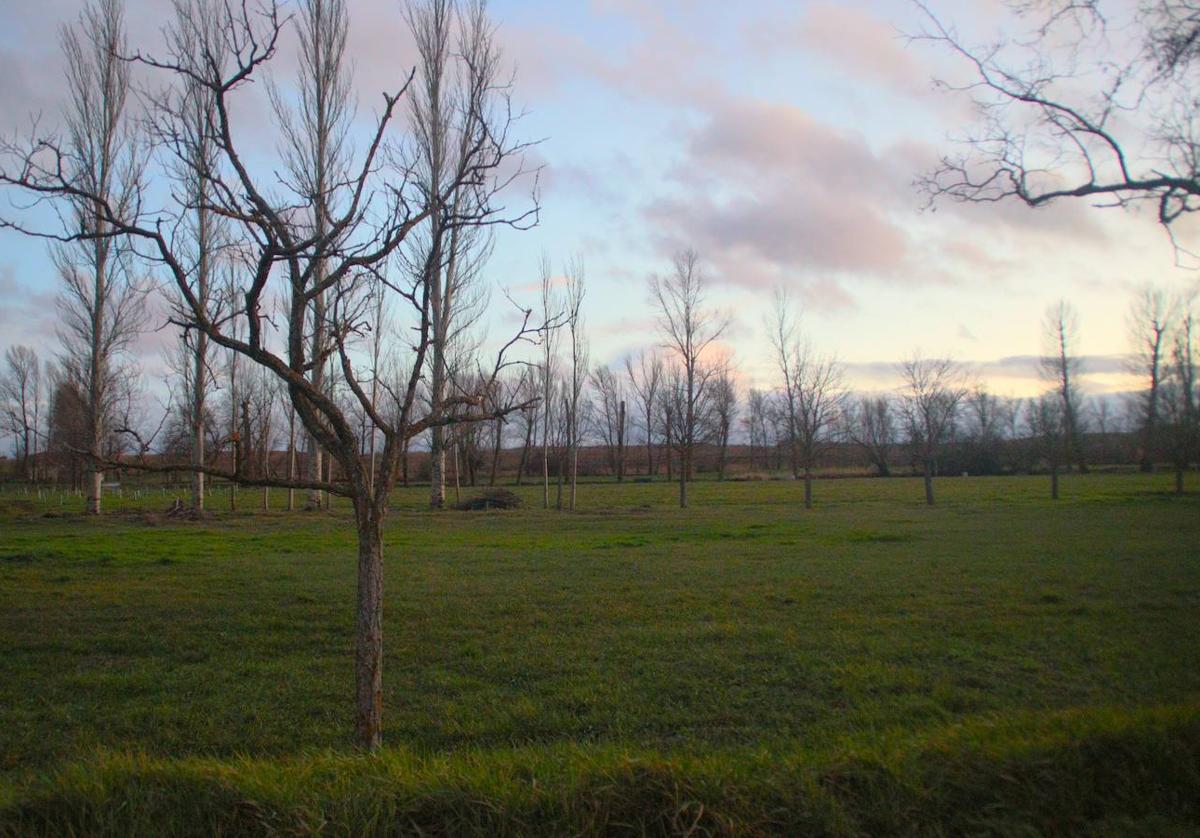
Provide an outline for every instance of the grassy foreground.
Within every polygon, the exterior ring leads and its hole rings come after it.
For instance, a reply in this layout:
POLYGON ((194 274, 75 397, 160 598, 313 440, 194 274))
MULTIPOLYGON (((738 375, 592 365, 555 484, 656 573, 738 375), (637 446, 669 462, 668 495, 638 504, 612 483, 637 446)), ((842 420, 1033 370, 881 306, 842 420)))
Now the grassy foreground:
POLYGON ((0 834, 428 833, 557 834, 576 832, 875 834, 1194 834, 1200 826, 1200 497, 1167 495, 1168 477, 1123 475, 1071 478, 1058 505, 1047 501, 1044 480, 1020 478, 940 480, 940 507, 924 509, 917 480, 841 480, 818 483, 818 508, 805 513, 795 483, 696 484, 690 511, 674 510, 672 487, 651 484, 583 486, 580 512, 424 513, 420 489, 401 496, 386 539, 385 753, 365 758, 350 750, 354 553, 348 514, 224 513, 202 523, 168 523, 148 510, 166 506, 158 496, 115 500, 116 513, 96 522, 60 513, 59 500, 0 496, 0 834))

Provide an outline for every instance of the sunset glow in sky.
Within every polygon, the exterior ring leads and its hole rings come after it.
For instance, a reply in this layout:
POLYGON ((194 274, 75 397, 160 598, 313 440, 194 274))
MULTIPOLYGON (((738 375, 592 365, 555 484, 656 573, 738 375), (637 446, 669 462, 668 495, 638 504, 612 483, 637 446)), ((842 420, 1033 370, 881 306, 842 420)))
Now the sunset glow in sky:
MULTIPOLYGON (((905 2, 719 2, 707 0, 538 2, 494 0, 492 10, 507 60, 516 68, 514 101, 527 111, 518 130, 537 144, 530 161, 541 165, 541 222, 533 231, 500 235, 490 270, 491 282, 531 306, 540 253, 548 253, 557 270, 576 253, 587 265, 587 319, 594 363, 616 362, 631 351, 656 343, 646 287, 649 274, 669 270, 671 253, 682 247, 696 248, 713 283, 712 302, 734 313, 726 342, 748 386, 775 384, 763 324, 775 285, 787 284, 804 303, 812 343, 846 362, 848 385, 865 390, 894 385, 893 363, 917 348, 968 362, 996 393, 1028 396, 1042 387, 1036 376, 1042 314, 1047 305, 1066 296, 1079 310, 1089 392, 1130 389, 1119 356, 1128 351, 1123 320, 1133 286, 1146 281, 1177 289, 1195 281, 1195 272, 1179 268, 1168 237, 1150 218, 1068 202, 1037 211, 1016 205, 940 205, 930 213, 912 184, 972 119, 964 99, 932 89, 930 79, 962 72, 945 53, 902 37, 920 27, 916 8, 905 2)), ((81 5, 73 0, 0 3, 0 120, 4 131, 22 130, 33 113, 52 123, 62 90, 57 25, 75 18, 81 5)), ((52 355, 57 280, 42 243, 0 234, 0 346, 27 342, 52 355)), ((412 54, 397 0, 351 0, 351 44, 360 109, 366 115, 411 67, 412 54)), ((964 31, 987 38, 1007 17, 998 2, 934 4, 964 31)), ((130 41, 154 45, 170 5, 160 0, 129 0, 130 41)), ((161 376, 164 333, 155 333, 139 346, 147 372, 161 376)), ((272 142, 260 110, 247 104, 244 125, 272 142)), ((281 57, 275 72, 286 73, 289 59, 281 57)))

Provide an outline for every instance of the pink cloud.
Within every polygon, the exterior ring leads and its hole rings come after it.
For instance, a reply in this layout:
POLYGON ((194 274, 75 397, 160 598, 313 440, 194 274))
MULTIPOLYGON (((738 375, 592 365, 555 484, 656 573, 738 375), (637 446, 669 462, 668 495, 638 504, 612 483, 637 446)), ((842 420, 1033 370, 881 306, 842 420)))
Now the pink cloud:
POLYGON ((791 40, 855 76, 908 94, 928 90, 930 73, 905 46, 904 37, 894 27, 861 8, 823 2, 809 7, 795 30, 781 30, 781 40, 791 40))

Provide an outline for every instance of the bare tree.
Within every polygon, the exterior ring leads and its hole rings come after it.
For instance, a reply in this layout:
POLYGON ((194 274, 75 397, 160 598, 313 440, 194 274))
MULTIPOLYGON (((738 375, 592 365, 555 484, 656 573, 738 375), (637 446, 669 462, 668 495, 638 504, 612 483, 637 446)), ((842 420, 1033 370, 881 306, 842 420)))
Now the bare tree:
POLYGON ((41 363, 35 351, 29 347, 14 344, 5 351, 5 370, 0 379, 0 428, 13 436, 15 443, 15 452, 20 461, 22 474, 26 480, 33 481, 37 479, 37 459, 43 394, 42 389, 41 363))
MULTIPOLYGON (((429 362, 429 393, 434 414, 441 409, 453 371, 448 367, 452 356, 467 354, 453 344, 476 318, 485 301, 480 297, 479 270, 490 254, 490 239, 482 228, 460 222, 475 212, 473 191, 465 188, 445 189, 473 152, 472 144, 485 118, 468 105, 489 87, 497 83, 498 61, 482 1, 424 0, 405 5, 405 14, 414 37, 419 58, 415 90, 409 100, 423 188, 434 200, 429 221, 415 241, 412 268, 422 273, 431 290, 430 309, 433 337, 429 362), (462 73, 455 56, 469 56, 474 65, 469 73, 462 73), (444 193, 449 197, 444 204, 437 197, 444 193)), ((430 504, 433 509, 444 505, 447 442, 442 425, 436 424, 430 430, 431 483, 430 504)))
POLYGON ((1200 395, 1196 370, 1197 336, 1194 295, 1187 295, 1180 301, 1171 342, 1170 370, 1163 387, 1163 406, 1166 413, 1168 446, 1175 474, 1175 492, 1182 495, 1184 489, 1184 474, 1190 464, 1200 458, 1200 395))
POLYGON ((1014 407, 1011 401, 990 393, 983 384, 976 384, 964 399, 964 443, 969 452, 969 459, 963 464, 974 474, 995 474, 1001 470, 1002 447, 1007 427, 1011 427, 1014 407))
MULTIPOLYGON (((299 49, 294 101, 272 85, 272 100, 284 140, 284 160, 292 189, 307 198, 301 205, 308 233, 317 241, 334 237, 333 220, 339 212, 338 201, 349 197, 342 185, 350 181, 349 130, 356 109, 346 52, 349 21, 345 0, 301 0, 296 19, 299 49)), ((333 341, 326 259, 319 255, 313 262, 315 292, 307 304, 309 353, 314 360, 307 372, 315 389, 330 392, 329 367, 334 350, 333 341)), ((324 453, 320 435, 310 431, 307 439, 306 478, 313 483, 321 482, 324 472, 324 453)), ((310 487, 305 508, 318 509, 322 506, 322 490, 310 487)))
POLYGON ((1014 4, 1031 28, 1004 41, 973 47, 922 4, 929 27, 916 38, 934 42, 961 59, 973 78, 967 84, 949 88, 970 95, 978 115, 977 126, 964 137, 962 153, 947 157, 920 182, 930 197, 972 202, 1020 201, 1033 208, 1064 199, 1080 198, 1101 207, 1123 207, 1149 202, 1169 233, 1176 221, 1200 208, 1200 148, 1195 129, 1200 112, 1191 70, 1199 53, 1200 9, 1192 0, 1153 0, 1101 8, 1096 0, 1051 0, 1047 2, 1014 4))
POLYGON ((1065 300, 1061 300, 1047 308, 1043 322, 1043 337, 1045 345, 1045 352, 1041 360, 1041 372, 1044 379, 1053 385, 1062 403, 1065 442, 1069 456, 1073 458, 1080 472, 1085 474, 1088 470, 1084 452, 1083 421, 1081 411, 1082 397, 1077 384, 1082 365, 1074 352, 1078 341, 1078 317, 1072 305, 1065 300))
POLYGON ((961 374, 950 358, 928 358, 915 354, 900 364, 899 370, 903 383, 900 395, 900 409, 911 445, 922 466, 926 503, 931 506, 935 503, 933 483, 937 457, 941 447, 952 433, 960 404, 967 393, 961 382, 961 374))
POLYGON ((761 390, 751 388, 747 395, 747 412, 742 421, 745 428, 750 451, 750 465, 752 470, 755 466, 757 455, 761 452, 763 459, 763 471, 770 471, 770 461, 767 449, 770 443, 767 414, 769 409, 769 397, 767 393, 761 390))
POLYGON ((527 366, 522 368, 516 387, 516 401, 527 405, 516 414, 521 428, 522 447, 516 475, 516 485, 521 485, 528 466, 532 447, 539 420, 539 409, 537 375, 534 367, 527 366))
POLYGON ((817 354, 802 334, 800 316, 794 311, 786 289, 780 287, 776 293, 771 332, 778 370, 783 381, 782 397, 784 403, 793 476, 797 478, 802 470, 805 482, 804 495, 805 508, 811 508, 813 471, 823 450, 830 444, 832 435, 841 413, 844 399, 841 369, 835 358, 817 354))
MULTIPOLYGON (((164 148, 168 157, 164 168, 179 191, 185 210, 173 245, 187 259, 193 296, 211 319, 220 316, 214 307, 217 294, 215 276, 224 245, 222 217, 213 211, 211 189, 219 159, 213 129, 217 119, 213 94, 195 78, 202 73, 205 56, 221 55, 216 0, 173 0, 174 18, 165 31, 166 48, 173 61, 193 72, 181 78, 178 84, 150 96, 152 106, 148 121, 151 137, 164 148), (158 118, 171 115, 165 123, 158 118)), ((202 331, 186 329, 181 332, 183 356, 171 365, 180 384, 179 404, 189 432, 189 458, 194 467, 207 464, 207 402, 214 385, 210 371, 209 341, 202 331)), ((191 506, 198 511, 204 509, 206 476, 201 469, 192 470, 191 506)), ((178 313, 183 301, 171 300, 178 313)))
POLYGON ((886 395, 862 396, 852 409, 847 409, 844 425, 846 435, 864 452, 880 477, 890 476, 889 463, 895 443, 896 431, 892 400, 886 395))
POLYGON ((86 469, 86 439, 88 434, 85 397, 78 382, 58 365, 49 367, 50 396, 46 425, 46 453, 50 466, 56 470, 58 480, 63 482, 65 474, 72 490, 79 490, 83 485, 86 469))
POLYGON ((609 470, 617 478, 618 482, 623 482, 625 470, 625 450, 627 437, 628 421, 624 389, 619 375, 606 365, 600 365, 595 368, 591 375, 592 387, 598 398, 598 430, 605 447, 609 470))
POLYGON ((563 307, 553 285, 553 277, 549 257, 543 254, 540 263, 540 276, 542 327, 540 335, 541 347, 541 359, 539 367, 541 394, 543 498, 543 508, 548 509, 550 505, 550 493, 549 466, 552 428, 558 417, 554 395, 557 378, 557 347, 563 307))
POLYGON ((717 372, 712 381, 709 408, 711 431, 708 435, 713 439, 717 447, 717 480, 724 480, 726 472, 727 459, 732 430, 735 424, 739 407, 739 397, 735 371, 731 360, 727 358, 717 363, 717 372))
MULTIPOLYGON (((6 225, 73 243, 133 243, 174 286, 186 305, 173 319, 179 327, 202 331, 215 346, 233 352, 284 382, 301 423, 337 465, 337 472, 291 480, 250 475, 237 468, 204 467, 207 474, 250 485, 273 485, 332 493, 350 499, 358 537, 355 663, 355 716, 357 740, 364 749, 380 746, 382 707, 382 525, 404 442, 436 425, 491 419, 482 393, 463 393, 443 401, 436 414, 419 412, 418 387, 431 341, 430 288, 422 277, 411 283, 385 275, 384 267, 410 234, 463 189, 472 193, 454 221, 465 226, 532 223, 536 209, 508 215, 494 196, 525 172, 519 162, 523 146, 512 140, 505 90, 483 77, 469 87, 476 94, 461 106, 477 114, 468 150, 435 197, 420 189, 419 167, 393 139, 393 117, 404 90, 387 94, 361 149, 346 148, 346 176, 323 184, 295 175, 287 165, 250 166, 242 155, 240 137, 229 116, 237 96, 274 56, 287 22, 277 6, 221 3, 217 12, 221 55, 205 56, 201 73, 172 59, 139 54, 137 60, 176 79, 193 78, 215 97, 214 133, 221 164, 211 184, 212 208, 230 223, 247 267, 237 273, 238 289, 222 319, 213 319, 194 295, 187 260, 164 231, 188 209, 169 197, 153 223, 143 223, 135 205, 125 204, 78 172, 72 146, 48 137, 26 146, 6 143, 0 163, 0 185, 50 201, 88 206, 103 225, 81 225, 66 232, 43 231, 7 218, 6 225), (370 325, 369 277, 384 280, 412 317, 410 375, 389 396, 389 411, 376 410, 353 365, 370 325), (329 362, 338 369, 340 382, 378 430, 384 446, 373 491, 353 415, 310 373, 329 362), (285 296, 285 310, 268 321, 262 311, 277 290, 285 296), (314 321, 327 327, 328 341, 313 341, 314 321), (316 300, 326 299, 323 319, 314 316, 316 300), (279 329, 279 352, 268 339, 270 329, 279 329)), ((506 352, 525 331, 523 326, 497 352, 484 381, 489 383, 506 366, 506 352)), ((468 76, 495 63, 457 52, 453 59, 468 76)), ((482 16, 475 20, 487 32, 471 42, 491 52, 490 26, 482 16)), ((283 142, 285 161, 297 145, 283 142)), ((138 466, 154 470, 156 465, 144 459, 138 466)), ((283 119, 283 138, 293 136, 283 119)))
POLYGON ((638 413, 642 424, 646 454, 646 474, 651 477, 657 473, 654 455, 655 415, 659 399, 659 391, 663 373, 663 362, 661 356, 653 350, 639 352, 635 359, 632 355, 626 358, 625 363, 626 374, 638 408, 638 413))
POLYGON ((1141 437, 1140 469, 1144 472, 1153 471, 1155 455, 1159 454, 1160 392, 1169 349, 1168 340, 1170 324, 1167 296, 1161 289, 1145 284, 1136 291, 1127 319, 1128 334, 1133 350, 1129 371, 1142 378, 1146 388, 1136 395, 1136 418, 1141 437))
POLYGON ((668 349, 676 355, 682 376, 682 402, 675 411, 680 452, 679 471, 681 508, 687 508, 687 484, 691 477, 697 430, 697 409, 717 369, 703 363, 704 356, 728 326, 729 317, 706 307, 707 281, 700 267, 699 255, 694 251, 686 250, 675 255, 672 273, 665 276, 653 275, 650 279, 651 300, 658 314, 658 327, 668 349))
POLYGON ((777 369, 783 379, 780 393, 786 425, 786 440, 793 478, 799 478, 800 470, 798 440, 799 434, 799 419, 798 412, 800 363, 808 354, 808 347, 802 342, 797 318, 792 309, 792 305, 786 288, 778 287, 775 291, 772 317, 769 323, 770 338, 776 357, 777 369))
POLYGON ((813 472, 822 454, 833 442, 835 429, 841 413, 844 397, 840 364, 832 357, 807 354, 800 357, 798 365, 798 434, 797 445, 805 482, 804 501, 806 508, 812 508, 812 486, 813 472))
POLYGON ((587 382, 589 353, 583 318, 582 307, 585 296, 585 272, 582 260, 577 257, 571 260, 566 271, 566 298, 564 315, 567 334, 570 344, 570 357, 569 392, 564 402, 566 413, 570 476, 569 509, 575 510, 577 497, 578 457, 585 426, 582 418, 584 388, 587 382))
MULTIPOLYGON (((87 489, 86 512, 97 515, 101 511, 103 446, 131 380, 127 351, 143 325, 145 289, 134 277, 131 251, 109 218, 109 207, 122 218, 137 218, 141 210, 141 171, 144 160, 128 109, 130 97, 130 67, 125 61, 124 9, 120 0, 97 0, 86 7, 76 25, 61 30, 61 43, 66 62, 68 100, 64 114, 64 135, 51 158, 59 178, 75 187, 52 204, 62 223, 61 233, 55 234, 52 254, 64 286, 59 298, 61 365, 80 385, 86 415, 87 489)), ((39 202, 54 196, 51 191, 33 190, 39 202)), ((21 166, 19 178, 35 174, 21 166)))
MULTIPOLYGON (((377 281, 372 285, 373 307, 370 347, 371 366, 370 387, 370 409, 377 412, 380 408, 379 401, 379 393, 381 381, 384 375, 384 350, 385 338, 388 332, 388 290, 385 282, 377 281)), ((367 441, 367 453, 369 460, 369 485, 374 488, 377 472, 377 456, 376 445, 378 438, 377 430, 370 421, 368 411, 362 411, 367 441)))
POLYGON ((1066 456, 1066 438, 1063 405, 1058 393, 1052 391, 1029 401, 1027 422, 1031 439, 1039 456, 1047 463, 1051 478, 1051 499, 1059 500, 1059 470, 1066 456))
POLYGON ((490 443, 492 448, 490 462, 489 486, 495 486, 497 482, 501 456, 503 452, 505 432, 508 416, 500 408, 514 398, 511 392, 520 386, 520 380, 501 378, 496 381, 494 385, 486 394, 487 404, 497 414, 491 423, 490 443))
POLYGON ((684 437, 680 429, 686 395, 686 384, 681 365, 672 358, 664 364, 664 371, 659 393, 656 417, 663 443, 662 451, 666 467, 666 478, 669 483, 673 479, 676 456, 682 457, 682 442, 684 437))

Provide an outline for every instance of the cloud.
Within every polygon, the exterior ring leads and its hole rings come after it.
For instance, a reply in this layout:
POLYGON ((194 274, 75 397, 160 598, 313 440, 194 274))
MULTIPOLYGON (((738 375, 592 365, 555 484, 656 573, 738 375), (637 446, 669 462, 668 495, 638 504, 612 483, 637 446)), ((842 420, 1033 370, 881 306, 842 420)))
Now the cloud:
MULTIPOLYGON (((976 361, 958 361, 957 366, 968 381, 978 381, 996 392, 1005 393, 1016 389, 1022 395, 1032 394, 1047 388, 1041 366, 1041 357, 1036 355, 1017 355, 976 361)), ((1080 356, 1079 382, 1086 392, 1110 392, 1117 386, 1128 387, 1130 383, 1127 371, 1129 356, 1121 354, 1080 356)), ((901 384, 898 365, 895 361, 843 362, 848 384, 853 388, 866 391, 896 388, 901 384)))
POLYGON ((753 23, 748 30, 749 44, 777 53, 792 53, 799 49, 814 55, 854 77, 908 95, 927 92, 930 86, 930 73, 904 45, 903 36, 891 25, 863 9, 839 4, 815 3, 807 8, 799 21, 782 25, 778 21, 753 23))
POLYGON ((0 265, 0 298, 6 302, 0 308, 0 332, 6 345, 23 344, 31 346, 46 360, 50 359, 54 350, 55 331, 59 321, 56 305, 56 293, 35 287, 19 278, 12 264, 0 265))
POLYGON ((715 264, 725 282, 761 288, 788 278, 821 277, 823 289, 832 299, 842 295, 828 275, 848 272, 892 277, 910 258, 910 244, 903 228, 891 217, 896 210, 916 203, 907 188, 906 173, 887 152, 875 153, 861 136, 823 123, 798 106, 763 100, 727 97, 710 109, 685 140, 684 156, 669 175, 673 192, 651 200, 644 209, 649 229, 654 230, 664 252, 692 245, 715 264))

